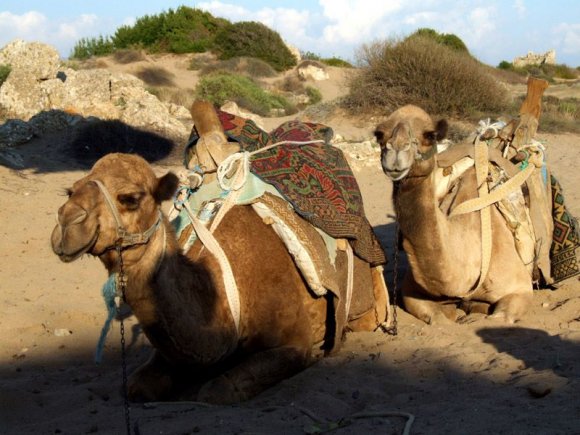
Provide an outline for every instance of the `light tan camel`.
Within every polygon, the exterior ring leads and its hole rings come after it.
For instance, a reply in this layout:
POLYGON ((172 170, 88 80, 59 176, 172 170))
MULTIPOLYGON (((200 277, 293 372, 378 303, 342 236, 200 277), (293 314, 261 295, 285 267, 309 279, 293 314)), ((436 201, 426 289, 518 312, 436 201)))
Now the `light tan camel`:
MULTIPOLYGON (((73 261, 85 253, 99 257, 110 273, 119 272, 119 255, 117 248, 120 225, 128 232, 122 252, 123 267, 127 280, 125 298, 155 349, 149 360, 129 377, 129 395, 132 400, 198 400, 219 403, 232 403, 249 399, 265 389, 305 368, 312 360, 312 348, 325 340, 332 327, 329 323, 330 298, 313 296, 282 242, 271 227, 258 216, 251 206, 234 206, 224 217, 214 234, 229 260, 238 287, 241 313, 238 333, 229 307, 218 261, 197 241, 186 255, 182 254, 171 225, 160 211, 162 201, 170 199, 177 188, 178 179, 171 172, 158 179, 148 163, 137 155, 109 154, 97 162, 88 175, 74 183, 67 202, 58 210, 58 223, 51 236, 53 251, 65 262, 73 261)), ((362 316, 348 323, 350 330, 374 330, 386 317, 386 295, 378 280, 377 270, 355 257, 355 281, 363 273, 374 282, 375 307, 362 316)))
MULTIPOLYGON (((402 286, 402 292, 405 308, 416 317, 428 323, 447 317, 456 320, 458 303, 472 301, 461 305, 469 311, 469 306, 487 309, 493 305, 493 316, 503 318, 510 322, 518 320, 526 311, 532 299, 532 279, 530 273, 517 254, 512 233, 508 228, 504 219, 495 207, 491 206, 491 226, 493 234, 489 270, 483 281, 479 284, 482 258, 481 223, 479 211, 450 217, 440 206, 448 192, 441 193, 436 187, 436 142, 444 138, 447 130, 447 121, 441 120, 435 125, 428 114, 417 106, 407 105, 397 110, 383 123, 377 126, 375 134, 381 146, 381 163, 384 171, 395 183, 394 201, 403 241, 403 247, 408 257, 409 267, 402 286), (475 300, 486 304, 474 304, 475 300)), ((455 192, 454 204, 459 204, 478 195, 475 171, 472 167, 464 173, 455 192)))

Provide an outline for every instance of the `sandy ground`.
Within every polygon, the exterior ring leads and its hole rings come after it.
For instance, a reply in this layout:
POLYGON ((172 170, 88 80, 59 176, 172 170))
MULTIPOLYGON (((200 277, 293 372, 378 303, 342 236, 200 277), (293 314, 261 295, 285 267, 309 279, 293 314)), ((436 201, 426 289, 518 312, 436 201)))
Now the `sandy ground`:
MULTIPOLYGON (((512 326, 473 315, 463 323, 429 327, 398 308, 398 335, 394 337, 379 333, 349 333, 341 351, 247 402, 236 406, 214 406, 191 403, 131 405, 131 425, 141 434, 217 433, 222 434, 320 433, 329 430, 339 434, 402 433, 407 419, 392 412, 413 414, 412 434, 565 434, 580 433, 580 281, 572 277, 555 290, 543 289, 536 291, 532 308, 522 321, 512 326)), ((15 169, 0 161, 0 301, 0 434, 41 434, 124 433, 126 425, 123 405, 119 326, 116 322, 108 340, 102 365, 95 365, 92 358, 106 312, 99 292, 107 273, 97 260, 85 257, 73 264, 62 264, 51 251, 49 240, 58 207, 65 201, 64 189, 85 173, 58 151, 63 138, 57 136, 34 141, 17 149, 24 159, 25 169, 15 169)), ((377 158, 353 167, 364 196, 366 213, 389 254, 387 284, 393 288, 393 251, 395 227, 390 199, 391 185, 381 171, 377 158)), ((580 216, 579 170, 580 137, 572 135, 539 135, 548 145, 548 162, 564 187, 567 203, 574 216, 580 216)), ((130 371, 146 358, 151 348, 132 317, 126 323, 128 349, 127 364, 130 371)), ((352 125, 345 119, 332 121, 344 135, 372 134, 372 125, 352 125)), ((404 267, 404 257, 398 257, 399 277, 404 267)), ((161 173, 170 168, 159 164, 155 167, 161 173)))

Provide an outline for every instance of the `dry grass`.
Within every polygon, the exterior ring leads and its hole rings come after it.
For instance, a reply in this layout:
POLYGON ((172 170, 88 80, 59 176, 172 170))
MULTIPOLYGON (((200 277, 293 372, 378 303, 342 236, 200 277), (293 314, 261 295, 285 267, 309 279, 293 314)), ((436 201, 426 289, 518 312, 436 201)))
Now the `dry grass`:
POLYGON ((207 75, 219 71, 224 71, 244 75, 253 78, 274 77, 278 73, 269 64, 259 59, 250 57, 237 57, 208 64, 207 64, 200 69, 200 75, 207 75))
POLYGON ((359 63, 363 65, 360 73, 355 76, 350 83, 350 91, 343 104, 352 112, 391 112, 404 104, 416 104, 431 113, 449 116, 471 116, 476 113, 503 113, 508 107, 505 91, 488 72, 486 67, 467 54, 452 50, 428 39, 416 37, 401 41, 390 40, 364 45, 358 52, 359 63))
POLYGON ((117 63, 122 64, 127 64, 145 60, 146 58, 143 52, 138 50, 128 49, 122 49, 114 52, 112 57, 117 63))
POLYGON ((174 74, 161 67, 146 67, 135 73, 136 76, 145 82, 148 86, 163 86, 167 87, 174 86, 173 78, 174 74))
POLYGON ((192 104, 195 99, 195 92, 191 89, 184 89, 172 87, 148 87, 147 91, 156 96, 160 101, 174 104, 183 106, 187 108, 191 107, 192 104))

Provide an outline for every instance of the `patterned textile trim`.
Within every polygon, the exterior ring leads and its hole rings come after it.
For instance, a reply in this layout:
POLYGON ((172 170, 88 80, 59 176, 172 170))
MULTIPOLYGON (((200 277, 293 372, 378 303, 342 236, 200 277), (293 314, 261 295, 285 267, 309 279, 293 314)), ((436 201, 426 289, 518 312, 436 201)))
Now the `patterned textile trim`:
MULTIPOLYGON (((374 266, 386 263, 384 251, 365 216, 360 189, 349 165, 341 151, 328 144, 333 135, 332 129, 325 125, 298 121, 288 121, 269 133, 264 132, 252 121, 218 110, 218 116, 228 139, 239 143, 242 150, 251 152, 280 141, 299 141, 324 140, 324 143, 301 145, 284 144, 251 156, 251 171, 266 183, 273 185, 286 200, 291 203, 298 214, 316 227, 335 238, 345 238, 349 240, 354 251, 358 256, 374 266)), ((186 162, 190 158, 198 138, 193 131, 186 149, 186 162)))
POLYGON ((564 203, 563 191, 561 186, 555 177, 551 176, 551 182, 553 205, 553 214, 554 228, 552 244, 550 253, 552 274, 555 283, 580 274, 580 269, 578 259, 576 254, 576 250, 580 245, 580 235, 578 221, 568 212, 564 203))

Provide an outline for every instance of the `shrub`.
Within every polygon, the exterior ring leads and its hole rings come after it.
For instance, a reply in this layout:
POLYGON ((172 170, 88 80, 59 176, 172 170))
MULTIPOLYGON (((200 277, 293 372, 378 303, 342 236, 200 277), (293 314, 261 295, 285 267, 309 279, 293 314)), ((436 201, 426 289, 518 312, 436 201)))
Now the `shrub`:
POLYGON ((333 57, 329 58, 325 58, 320 60, 325 64, 329 66, 348 68, 352 68, 354 66, 353 65, 346 61, 340 58, 336 57, 333 57))
POLYGON ((219 71, 203 77, 198 83, 196 90, 196 94, 197 98, 205 99, 219 106, 223 105, 227 100, 234 101, 240 106, 262 116, 270 116, 275 109, 280 110, 284 110, 286 114, 295 113, 295 109, 286 99, 281 96, 271 94, 265 91, 257 84, 249 78, 238 74, 234 74, 222 71, 219 71))
POLYGON ((454 34, 442 34, 432 29, 428 28, 420 28, 415 32, 407 38, 419 37, 423 37, 431 40, 437 43, 457 51, 468 53, 467 47, 463 41, 458 37, 454 34))
POLYGON ((145 60, 145 56, 140 50, 128 49, 121 49, 113 52, 113 58, 117 63, 122 64, 127 64, 140 61, 145 60))
POLYGON ((305 90, 306 90, 306 94, 309 98, 309 104, 311 105, 316 104, 322 101, 322 96, 321 92, 317 89, 313 87, 309 86, 307 86, 305 90))
POLYGON ((87 59, 93 56, 102 56, 110 54, 114 51, 115 47, 112 38, 100 36, 97 38, 81 38, 74 46, 71 53, 70 58, 77 59, 87 59))
POLYGON ((170 86, 174 85, 172 78, 173 74, 163 68, 157 67, 146 67, 135 73, 136 76, 142 80, 148 85, 153 86, 170 86))
POLYGON ((0 64, 0 86, 2 86, 2 85, 8 77, 11 71, 11 66, 6 64, 0 64))
POLYGON ((363 45, 357 55, 362 66, 361 73, 351 79, 349 86, 349 93, 343 102, 347 108, 357 111, 372 110, 378 109, 392 111, 405 104, 416 104, 432 114, 447 115, 468 115, 477 112, 503 112, 507 105, 503 90, 487 72, 485 66, 464 52, 453 50, 428 38, 414 37, 400 41, 390 40, 363 45))
POLYGON ((215 40, 215 48, 218 50, 220 59, 228 59, 239 56, 244 56, 258 58, 268 63, 277 71, 284 71, 296 65, 296 60, 278 33, 270 29, 261 23, 253 22, 239 22, 224 26, 216 33, 215 40))
POLYGON ((278 73, 267 63, 257 58, 245 57, 235 57, 230 59, 224 60, 207 65, 201 68, 200 75, 206 75, 219 70, 245 75, 251 77, 273 77, 278 73))
POLYGON ((302 60, 308 60, 317 61, 325 64, 331 66, 352 68, 353 65, 346 61, 338 57, 324 58, 312 52, 308 51, 309 52, 301 52, 301 56, 302 60))
POLYGON ((498 69, 507 70, 512 70, 514 69, 513 64, 507 61, 503 60, 498 64, 498 69))
POLYGON ((138 19, 133 26, 123 26, 117 29, 112 39, 116 48, 145 47, 152 51, 158 51, 179 53, 194 52, 206 52, 213 44, 213 37, 218 29, 229 22, 224 19, 213 17, 210 13, 181 5, 176 10, 170 9, 166 12, 154 15, 146 15, 138 19))
POLYGON ((186 108, 190 108, 195 99, 195 94, 193 90, 189 89, 183 89, 172 87, 158 87, 150 86, 146 88, 148 92, 156 96, 160 101, 174 104, 186 107, 186 108))

